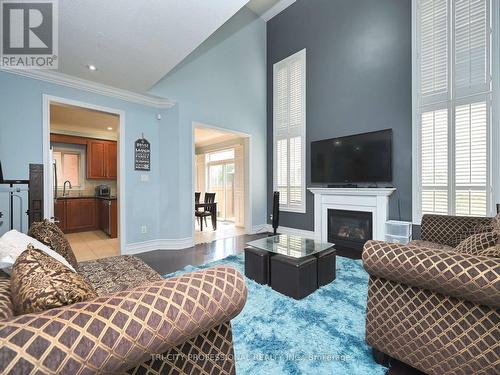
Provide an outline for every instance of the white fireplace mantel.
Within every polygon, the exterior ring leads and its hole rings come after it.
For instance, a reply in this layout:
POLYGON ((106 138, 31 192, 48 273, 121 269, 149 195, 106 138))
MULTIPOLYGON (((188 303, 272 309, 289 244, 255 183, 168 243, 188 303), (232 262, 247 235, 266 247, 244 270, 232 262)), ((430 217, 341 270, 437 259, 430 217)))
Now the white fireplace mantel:
POLYGON ((328 238, 328 225, 327 221, 328 215, 328 209, 346 210, 353 211, 371 212, 373 221, 373 239, 380 240, 385 240, 385 226, 388 216, 389 196, 397 189, 393 188, 308 188, 314 195, 314 236, 317 241, 327 242, 328 238))

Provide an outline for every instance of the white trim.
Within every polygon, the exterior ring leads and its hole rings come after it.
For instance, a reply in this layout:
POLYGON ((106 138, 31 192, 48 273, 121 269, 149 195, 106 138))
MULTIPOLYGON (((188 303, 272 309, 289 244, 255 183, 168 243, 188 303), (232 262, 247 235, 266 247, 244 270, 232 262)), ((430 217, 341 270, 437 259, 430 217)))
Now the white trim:
MULTIPOLYGON (((194 121, 191 124, 191 155, 192 177, 191 185, 192 197, 192 207, 191 212, 194 213, 195 209, 194 194, 196 188, 195 184, 196 180, 196 152, 194 132, 195 128, 202 128, 213 129, 229 133, 238 135, 243 138, 244 148, 244 184, 245 194, 244 209, 245 219, 244 226, 246 234, 251 234, 253 230, 252 221, 252 207, 253 203, 252 190, 252 173, 253 163, 250 156, 253 155, 252 146, 252 136, 246 133, 194 121)), ((193 244, 195 237, 195 218, 194 214, 192 216, 192 237, 193 244)))
MULTIPOLYGON (((495 204, 500 202, 500 164, 493 162, 500 160, 500 76, 500 48, 497 47, 496 52, 494 47, 491 51, 492 55, 493 89, 491 115, 491 128, 492 130, 490 146, 492 151, 491 156, 492 165, 491 172, 491 184, 493 191, 490 193, 493 201, 491 205, 494 214, 496 209, 495 204)), ((497 42, 497 46, 500 42, 500 12, 500 1, 496 0, 493 0, 491 5, 492 9, 491 15, 498 15, 493 18, 492 26, 493 30, 492 36, 492 40, 497 42)))
POLYGON ((248 230, 245 234, 251 235, 261 233, 266 233, 270 231, 272 232, 272 226, 269 224, 259 224, 253 226, 249 232, 248 230))
POLYGON ((42 123, 42 141, 43 161, 45 173, 44 174, 44 186, 45 196, 50 198, 44 200, 44 213, 46 218, 53 217, 53 199, 50 199, 52 193, 49 188, 51 183, 50 180, 50 175, 47 171, 51 168, 50 151, 50 106, 51 102, 55 102, 114 114, 119 115, 118 161, 119 160, 117 183, 118 209, 119 224, 118 227, 118 233, 121 251, 126 248, 125 241, 126 216, 125 213, 126 202, 125 198, 126 176, 125 152, 126 148, 125 120, 125 112, 121 110, 105 107, 65 98, 42 94, 42 110, 43 116, 42 123))
POLYGON ((125 247, 125 251, 122 251, 122 254, 127 254, 129 255, 142 253, 157 250, 168 250, 166 251, 178 250, 188 248, 194 246, 194 242, 192 238, 188 237, 187 238, 175 239, 162 239, 139 242, 127 244, 125 247))
POLYGON ((152 95, 140 94, 91 81, 71 76, 57 72, 45 70, 24 70, 0 69, 1 72, 18 75, 35 79, 50 83, 90 92, 101 95, 115 98, 126 101, 153 107, 158 108, 170 108, 174 106, 175 102, 169 99, 158 97, 152 95))
POLYGON ((418 0, 412 0, 411 5, 412 23, 411 21, 412 35, 412 118, 412 223, 418 225, 421 223, 421 206, 420 202, 421 198, 420 167, 420 150, 419 123, 419 113, 418 109, 419 105, 418 98, 419 67, 417 66, 418 56, 418 33, 416 20, 418 15, 417 10, 417 4, 418 0))
POLYGON ((267 22, 268 21, 280 13, 294 3, 295 3, 296 0, 281 0, 269 9, 263 14, 262 14, 261 18, 267 22))

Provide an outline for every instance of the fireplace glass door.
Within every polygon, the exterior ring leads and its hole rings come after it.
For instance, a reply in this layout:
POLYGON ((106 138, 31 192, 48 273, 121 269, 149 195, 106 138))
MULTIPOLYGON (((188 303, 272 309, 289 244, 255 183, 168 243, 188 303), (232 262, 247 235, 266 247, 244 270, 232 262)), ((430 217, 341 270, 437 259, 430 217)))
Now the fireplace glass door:
POLYGON ((372 235, 372 229, 373 221, 371 212, 367 212, 343 210, 328 209, 328 242, 333 243, 338 247, 342 247, 357 250, 361 250, 365 242, 373 238, 372 235))

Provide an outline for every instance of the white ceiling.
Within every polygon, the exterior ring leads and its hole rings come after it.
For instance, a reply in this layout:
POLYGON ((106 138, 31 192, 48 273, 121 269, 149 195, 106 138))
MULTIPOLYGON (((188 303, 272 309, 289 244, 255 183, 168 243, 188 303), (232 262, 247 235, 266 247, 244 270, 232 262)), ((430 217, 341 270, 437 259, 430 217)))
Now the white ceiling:
POLYGON ((232 133, 221 131, 215 129, 205 128, 194 128, 194 141, 196 147, 202 147, 210 145, 213 145, 234 140, 241 138, 239 135, 232 133))
POLYGON ((145 92, 180 62, 248 2, 248 0, 152 0, 145 1, 129 0, 64 0, 59 2, 59 71, 66 74, 137 92, 145 92), (99 69, 93 72, 87 69, 87 64, 93 64, 99 69))
POLYGON ((51 104, 50 109, 50 128, 51 132, 59 134, 69 134, 94 138, 117 139, 119 131, 119 117, 113 114, 62 104, 51 104), (113 130, 107 130, 109 126, 113 130))

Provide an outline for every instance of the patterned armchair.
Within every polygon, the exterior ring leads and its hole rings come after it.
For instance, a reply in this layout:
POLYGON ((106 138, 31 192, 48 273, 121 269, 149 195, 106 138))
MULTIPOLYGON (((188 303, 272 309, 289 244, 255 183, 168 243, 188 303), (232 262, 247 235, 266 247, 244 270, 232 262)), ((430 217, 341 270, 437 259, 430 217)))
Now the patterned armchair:
POLYGON ((118 374, 122 373, 141 374, 235 374, 235 368, 230 320, 240 312, 246 301, 246 286, 241 274, 231 267, 221 266, 169 279, 163 279, 153 270, 136 257, 122 256, 79 264, 79 271, 95 288, 99 296, 95 299, 45 311, 40 313, 13 316, 10 301, 9 279, 4 276, 0 281, 0 374, 118 374))
POLYGON ((422 223, 422 241, 402 245, 370 240, 365 244, 362 257, 364 266, 370 276, 369 283, 366 324, 366 341, 373 349, 375 359, 380 363, 387 362, 391 356, 426 373, 439 375, 500 374, 500 258, 459 253, 452 249, 462 240, 491 224, 491 219, 442 216, 424 216, 422 223), (438 245, 433 248, 422 246, 426 243, 438 245))

